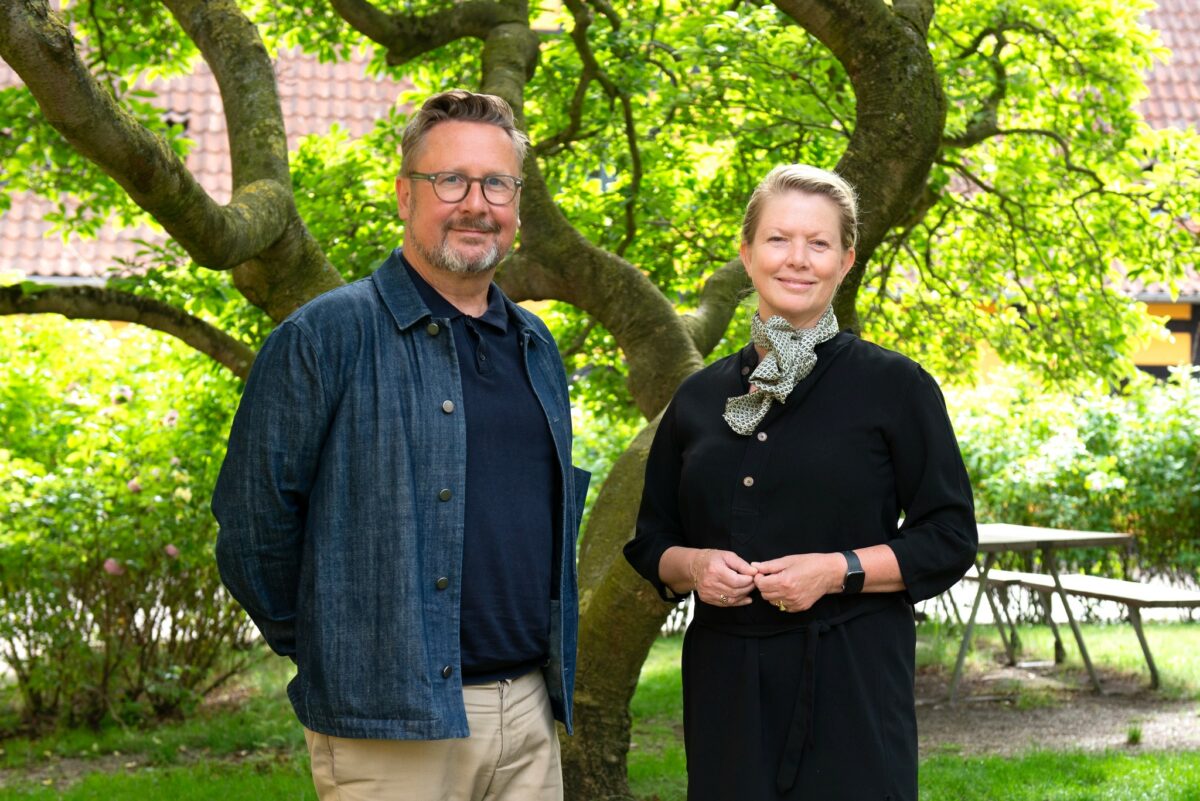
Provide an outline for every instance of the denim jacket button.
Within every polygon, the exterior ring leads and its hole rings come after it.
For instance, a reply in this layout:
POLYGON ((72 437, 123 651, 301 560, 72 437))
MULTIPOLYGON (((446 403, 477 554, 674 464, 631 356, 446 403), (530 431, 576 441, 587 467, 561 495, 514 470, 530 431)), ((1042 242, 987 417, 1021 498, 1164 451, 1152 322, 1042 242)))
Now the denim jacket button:
POLYGON ((441 329, 439 325, 434 322, 430 322, 426 327, 426 331, 429 336, 434 337, 438 335, 441 329))
POLYGON ((447 501, 451 499, 452 495, 451 490, 447 488, 439 490, 438 497, 441 501, 447 501))
POLYGON ((453 413, 455 408, 455 404, 450 400, 445 400, 441 405, 442 410, 447 414, 453 413))
POLYGON ((447 665, 442 668, 441 673, 442 677, 448 679, 452 674, 452 666, 447 665))
POLYGON ((448 577, 443 576, 437 579, 435 585, 438 590, 443 590, 447 589, 450 583, 448 577))

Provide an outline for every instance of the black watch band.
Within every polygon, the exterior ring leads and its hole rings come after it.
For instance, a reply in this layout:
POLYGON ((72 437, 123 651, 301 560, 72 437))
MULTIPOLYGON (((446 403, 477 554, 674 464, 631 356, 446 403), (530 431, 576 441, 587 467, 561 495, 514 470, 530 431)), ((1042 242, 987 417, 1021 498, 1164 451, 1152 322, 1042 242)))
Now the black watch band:
POLYGON ((861 592, 864 586, 865 576, 860 560, 853 550, 848 550, 841 552, 847 562, 847 569, 843 579, 842 594, 855 594, 861 592))

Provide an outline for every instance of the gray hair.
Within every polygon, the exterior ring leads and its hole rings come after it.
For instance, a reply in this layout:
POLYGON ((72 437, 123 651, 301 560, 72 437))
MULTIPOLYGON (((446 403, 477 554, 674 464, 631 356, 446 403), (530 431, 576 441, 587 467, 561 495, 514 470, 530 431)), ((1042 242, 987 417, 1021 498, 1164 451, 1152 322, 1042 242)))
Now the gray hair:
POLYGON ((755 188, 748 203, 742 225, 741 234, 743 242, 751 242, 756 234, 764 203, 769 199, 788 192, 825 196, 831 200, 839 210, 839 224, 842 246, 847 249, 854 247, 857 241, 858 227, 857 200, 854 190, 845 179, 833 172, 803 164, 791 164, 775 167, 755 188))
POLYGON ((508 103, 498 96, 456 89, 430 96, 404 128, 401 143, 402 162, 401 175, 408 174, 421 152, 431 129, 441 122, 450 121, 473 122, 494 125, 505 131, 511 139, 519 164, 523 165, 528 149, 529 140, 525 133, 517 128, 512 110, 508 103))

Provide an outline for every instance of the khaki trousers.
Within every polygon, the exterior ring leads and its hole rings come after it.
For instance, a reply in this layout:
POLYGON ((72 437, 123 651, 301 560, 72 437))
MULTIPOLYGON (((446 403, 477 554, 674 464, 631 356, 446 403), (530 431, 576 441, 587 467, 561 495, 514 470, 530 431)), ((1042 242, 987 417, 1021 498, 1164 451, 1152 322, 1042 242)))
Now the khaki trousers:
POLYGON ((321 801, 563 801, 563 791, 559 746, 546 686, 539 670, 516 679, 463 687, 470 734, 469 738, 430 741, 406 740, 349 739, 325 735, 305 729, 316 790, 321 801))

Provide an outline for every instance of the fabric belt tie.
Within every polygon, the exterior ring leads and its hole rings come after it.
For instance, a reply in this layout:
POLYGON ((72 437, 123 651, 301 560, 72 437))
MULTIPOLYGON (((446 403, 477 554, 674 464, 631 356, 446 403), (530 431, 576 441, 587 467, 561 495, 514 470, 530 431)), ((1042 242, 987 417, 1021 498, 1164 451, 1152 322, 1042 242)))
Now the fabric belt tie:
POLYGON ((814 621, 806 626, 805 646, 802 667, 801 686, 777 775, 777 789, 782 794, 790 790, 796 782, 804 751, 813 749, 815 742, 813 732, 816 689, 816 667, 820 637, 834 628, 858 617, 878 612, 896 603, 894 595, 882 594, 873 596, 860 596, 861 603, 849 610, 832 618, 814 621))
POLYGON ((826 618, 816 617, 812 609, 798 613, 780 613, 778 622, 765 624, 740 624, 729 620, 729 613, 736 610, 699 604, 692 624, 726 634, 754 639, 800 632, 804 633, 804 657, 801 664, 801 684, 776 779, 778 792, 785 793, 793 787, 797 778, 804 751, 811 750, 815 743, 813 732, 818 649, 821 636, 836 627, 856 618, 877 613, 903 602, 895 592, 849 596, 843 600, 850 605, 838 614, 826 618))

